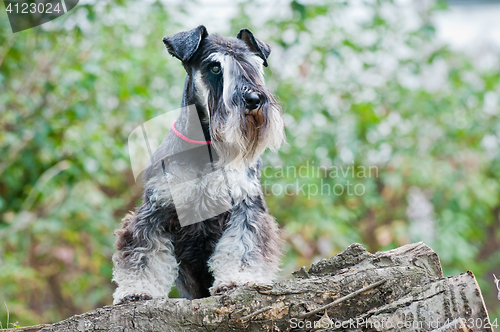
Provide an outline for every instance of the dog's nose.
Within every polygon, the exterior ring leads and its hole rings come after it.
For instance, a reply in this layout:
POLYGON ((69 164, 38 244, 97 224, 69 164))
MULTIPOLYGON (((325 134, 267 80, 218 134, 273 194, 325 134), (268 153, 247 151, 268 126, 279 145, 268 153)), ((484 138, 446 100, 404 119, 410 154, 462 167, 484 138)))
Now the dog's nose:
POLYGON ((246 94, 245 99, 246 108, 250 111, 257 109, 260 105, 261 97, 258 93, 254 92, 250 92, 246 94))

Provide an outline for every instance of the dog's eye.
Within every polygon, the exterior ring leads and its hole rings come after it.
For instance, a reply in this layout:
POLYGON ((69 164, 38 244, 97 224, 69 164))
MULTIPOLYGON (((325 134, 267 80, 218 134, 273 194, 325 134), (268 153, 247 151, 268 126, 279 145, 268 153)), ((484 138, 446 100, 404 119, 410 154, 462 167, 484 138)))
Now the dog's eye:
POLYGON ((216 74, 220 73, 221 69, 220 65, 214 65, 211 67, 211 71, 216 74))

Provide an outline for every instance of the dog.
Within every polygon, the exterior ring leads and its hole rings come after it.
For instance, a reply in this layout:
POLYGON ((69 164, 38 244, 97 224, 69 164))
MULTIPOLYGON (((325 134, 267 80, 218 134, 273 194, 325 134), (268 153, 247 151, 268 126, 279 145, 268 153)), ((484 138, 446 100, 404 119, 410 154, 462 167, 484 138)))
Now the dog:
POLYGON ((118 286, 113 296, 115 304, 167 296, 174 282, 183 298, 193 299, 211 296, 245 284, 271 284, 280 268, 281 242, 276 221, 268 212, 260 183, 261 161, 260 155, 267 149, 277 151, 285 140, 285 129, 281 107, 264 82, 263 67, 268 65, 267 61, 271 50, 270 46, 259 40, 247 29, 240 30, 235 39, 208 33, 205 27, 201 26, 163 38, 168 53, 181 61, 187 73, 182 100, 182 111, 151 158, 143 174, 144 188, 142 204, 124 218, 120 229, 116 231, 116 251, 113 257, 113 280, 118 286))

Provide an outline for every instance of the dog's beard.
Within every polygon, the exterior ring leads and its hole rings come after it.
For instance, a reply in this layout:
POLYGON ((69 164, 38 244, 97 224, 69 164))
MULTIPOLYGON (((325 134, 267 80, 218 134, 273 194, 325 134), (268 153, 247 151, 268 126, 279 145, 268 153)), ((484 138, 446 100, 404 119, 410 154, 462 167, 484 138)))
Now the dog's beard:
MULTIPOLYGON (((273 96, 268 94, 258 110, 254 110, 250 115, 245 112, 245 107, 242 102, 237 102, 243 98, 236 98, 233 94, 232 98, 224 98, 218 101, 213 100, 209 101, 209 106, 212 115, 210 127, 212 139, 212 144, 219 158, 218 166, 227 165, 231 168, 240 169, 254 164, 262 153, 268 148, 273 151, 277 151, 284 140, 284 122, 281 113, 281 108, 273 96)), ((241 95, 237 92, 235 95, 241 95)))

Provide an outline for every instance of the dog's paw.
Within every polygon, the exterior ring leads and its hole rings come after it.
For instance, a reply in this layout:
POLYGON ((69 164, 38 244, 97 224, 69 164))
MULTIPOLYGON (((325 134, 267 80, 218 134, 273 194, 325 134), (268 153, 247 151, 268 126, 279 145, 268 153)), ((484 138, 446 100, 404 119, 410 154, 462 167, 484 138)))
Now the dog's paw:
POLYGON ((219 286, 214 289, 212 289, 213 293, 213 295, 218 295, 223 294, 237 287, 238 285, 233 282, 229 282, 231 283, 221 283, 219 286))
POLYGON ((147 300, 151 300, 152 298, 151 296, 143 294, 132 294, 134 295, 130 295, 126 296, 120 300, 118 304, 123 304, 129 302, 133 302, 147 300))

